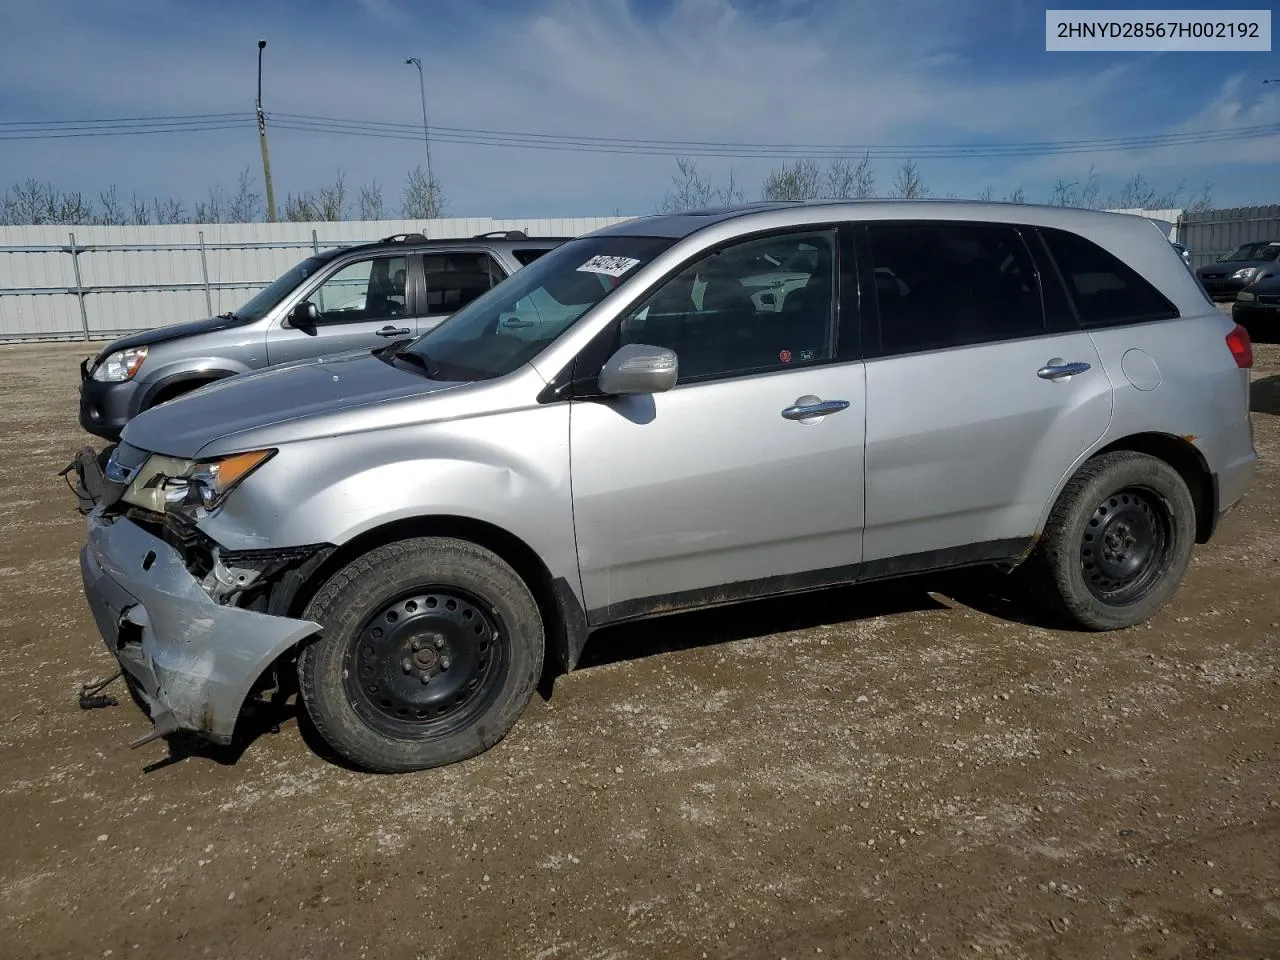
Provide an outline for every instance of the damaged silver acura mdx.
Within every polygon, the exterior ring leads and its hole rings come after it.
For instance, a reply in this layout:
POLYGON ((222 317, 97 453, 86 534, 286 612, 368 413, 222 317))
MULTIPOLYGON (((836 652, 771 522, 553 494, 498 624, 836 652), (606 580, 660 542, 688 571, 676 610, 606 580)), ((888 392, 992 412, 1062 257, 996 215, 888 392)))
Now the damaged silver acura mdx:
POLYGON ((1248 409, 1250 340, 1212 304, 1161 233, 1142 217, 1019 205, 941 202, 764 203, 628 221, 558 246, 422 336, 380 349, 312 359, 229 378, 142 413, 127 424, 90 509, 81 561, 86 595, 100 631, 155 725, 139 742, 183 730, 228 743, 248 701, 267 689, 293 691, 323 738, 348 760, 369 770, 409 771, 469 758, 501 740, 523 711, 547 662, 572 671, 590 632, 610 623, 694 607, 966 565, 1020 571, 1059 616, 1091 631, 1127 627, 1151 617, 1177 590, 1196 542, 1206 542, 1251 485, 1255 460, 1248 409))

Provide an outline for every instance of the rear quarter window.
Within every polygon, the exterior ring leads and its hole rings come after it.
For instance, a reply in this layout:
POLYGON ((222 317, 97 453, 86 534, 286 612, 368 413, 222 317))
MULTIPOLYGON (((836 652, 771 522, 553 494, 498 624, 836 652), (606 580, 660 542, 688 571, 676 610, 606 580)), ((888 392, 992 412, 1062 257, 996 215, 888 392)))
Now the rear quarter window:
POLYGON ((1180 315, 1176 307, 1150 283, 1120 259, 1090 240, 1068 231, 1041 227, 1039 233, 1060 273, 1082 326, 1095 327, 1173 319, 1180 315))

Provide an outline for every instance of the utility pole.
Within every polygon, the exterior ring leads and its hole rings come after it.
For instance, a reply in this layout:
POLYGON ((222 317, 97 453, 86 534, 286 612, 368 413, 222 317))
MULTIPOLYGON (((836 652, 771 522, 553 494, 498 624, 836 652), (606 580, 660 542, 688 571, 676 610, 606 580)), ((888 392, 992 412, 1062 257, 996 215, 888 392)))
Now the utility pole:
POLYGON ((264 175, 264 180, 268 218, 269 222, 276 222, 277 216, 266 133, 266 123, 261 101, 262 79, 262 62, 263 50, 266 45, 266 40, 258 40, 258 75, 256 109, 264 175))
POLYGON ((430 212, 433 217, 438 213, 438 193, 432 171, 425 93, 425 84, 421 60, 417 57, 410 57, 405 60, 406 64, 416 65, 419 74, 425 151, 426 159, 426 168, 430 198, 430 212))

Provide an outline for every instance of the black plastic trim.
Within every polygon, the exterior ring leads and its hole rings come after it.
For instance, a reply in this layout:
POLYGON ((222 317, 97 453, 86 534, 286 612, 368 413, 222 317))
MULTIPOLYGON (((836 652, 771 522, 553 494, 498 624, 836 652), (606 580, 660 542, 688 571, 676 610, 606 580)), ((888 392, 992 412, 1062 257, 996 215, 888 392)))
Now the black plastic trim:
POLYGON ((718 606, 771 596, 794 594, 835 586, 887 579, 943 569, 1022 561, 1035 545, 1035 537, 996 540, 875 560, 866 562, 671 593, 624 601, 588 611, 587 620, 593 629, 607 624, 662 615, 680 610, 718 606))

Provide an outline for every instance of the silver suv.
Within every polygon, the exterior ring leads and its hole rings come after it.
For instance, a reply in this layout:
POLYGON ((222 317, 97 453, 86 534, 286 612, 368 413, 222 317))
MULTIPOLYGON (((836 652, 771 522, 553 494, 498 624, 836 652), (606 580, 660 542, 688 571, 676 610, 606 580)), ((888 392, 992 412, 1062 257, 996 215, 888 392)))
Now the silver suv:
POLYGON ((424 336, 373 356, 367 350, 243 375, 143 413, 129 424, 107 467, 107 491, 89 516, 82 580, 99 629, 155 723, 142 741, 183 729, 227 743, 248 698, 298 682, 301 703, 326 741, 350 762, 375 771, 407 771, 458 761, 495 745, 520 717, 545 667, 572 670, 591 632, 608 624, 683 609, 958 566, 1016 567, 1056 615, 1087 630, 1121 629, 1149 618, 1176 592, 1192 553, 1249 487, 1256 463, 1248 409, 1250 339, 1212 304, 1158 229, 1141 217, 1031 206, 956 202, 767 203, 628 221, 562 244, 424 336))
POLYGON ((481 294, 567 238, 529 238, 521 231, 505 231, 466 239, 429 239, 419 234, 402 234, 373 243, 334 248, 304 259, 252 297, 237 310, 217 317, 145 330, 113 341, 81 365, 80 424, 88 432, 109 440, 117 439, 124 425, 137 414, 211 382, 254 369, 357 348, 383 346, 396 339, 423 334, 481 294))

